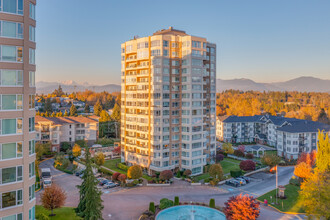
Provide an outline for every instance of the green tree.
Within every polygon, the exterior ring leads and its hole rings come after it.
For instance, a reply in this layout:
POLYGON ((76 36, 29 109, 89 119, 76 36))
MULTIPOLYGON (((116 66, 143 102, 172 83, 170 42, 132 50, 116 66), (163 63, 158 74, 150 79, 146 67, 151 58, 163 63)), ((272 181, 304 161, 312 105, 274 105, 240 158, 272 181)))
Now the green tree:
POLYGON ((112 119, 118 122, 120 122, 121 115, 120 112, 120 106, 116 103, 113 109, 111 116, 112 119))
POLYGON ((100 116, 100 114, 103 109, 101 104, 99 100, 98 100, 94 106, 94 113, 96 116, 100 116))
POLYGON ((102 110, 100 114, 100 117, 99 122, 107 122, 111 120, 111 118, 109 114, 104 110, 102 110))
POLYGON ((101 196, 101 191, 98 190, 97 185, 98 184, 96 179, 93 174, 92 167, 89 150, 87 146, 85 149, 85 154, 86 168, 83 172, 83 181, 81 185, 76 187, 80 188, 79 189, 80 197, 80 201, 76 210, 79 216, 80 216, 87 220, 99 220, 99 219, 103 220, 102 213, 103 208, 101 196))
POLYGON ((86 113, 90 113, 90 108, 88 104, 85 104, 84 112, 86 113))
POLYGON ((143 174, 142 175, 142 171, 141 166, 137 165, 133 165, 135 166, 131 166, 128 170, 127 174, 128 178, 133 179, 137 179, 141 178, 143 174))
POLYGON ((77 110, 75 106, 75 105, 72 104, 70 108, 70 116, 77 116, 78 114, 77 115, 77 110))
POLYGON ((223 172, 222 168, 220 164, 212 164, 209 169, 209 175, 214 178, 221 180, 223 176, 223 172))

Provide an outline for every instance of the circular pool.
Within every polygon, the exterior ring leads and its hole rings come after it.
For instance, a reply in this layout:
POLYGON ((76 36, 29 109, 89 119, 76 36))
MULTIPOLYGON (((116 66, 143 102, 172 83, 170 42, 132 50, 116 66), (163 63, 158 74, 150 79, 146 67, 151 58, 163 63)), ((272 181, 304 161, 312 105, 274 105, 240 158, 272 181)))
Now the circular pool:
POLYGON ((155 220, 208 220, 226 220, 226 219, 225 215, 221 212, 215 209, 207 207, 202 206, 190 205, 179 205, 181 206, 176 206, 169 208, 166 209, 158 213, 155 220))

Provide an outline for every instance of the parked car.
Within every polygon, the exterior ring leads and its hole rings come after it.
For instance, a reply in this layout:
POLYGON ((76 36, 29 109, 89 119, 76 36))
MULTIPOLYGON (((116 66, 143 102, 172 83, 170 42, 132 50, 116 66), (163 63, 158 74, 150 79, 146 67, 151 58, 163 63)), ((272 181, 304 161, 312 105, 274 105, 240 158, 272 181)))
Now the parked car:
POLYGON ((100 186, 102 186, 111 181, 108 180, 106 179, 103 180, 102 179, 99 183, 100 186))
POLYGON ((103 180, 105 180, 105 178, 101 177, 97 178, 97 181, 100 182, 103 180))
POLYGON ((76 171, 75 174, 76 176, 80 176, 83 172, 84 171, 76 171))
POLYGON ((118 183, 114 183, 109 181, 109 183, 108 181, 105 185, 104 183, 104 187, 105 189, 112 188, 119 186, 119 184, 118 183))
POLYGON ((240 185, 245 185, 248 183, 244 180, 246 179, 240 178, 239 177, 234 179, 240 182, 240 185))
POLYGON ((224 183, 227 185, 230 185, 236 187, 241 186, 240 182, 234 179, 230 179, 232 180, 228 180, 224 183))
POLYGON ((247 182, 245 183, 250 183, 251 182, 251 178, 244 176, 240 176, 242 177, 238 177, 243 179, 247 182))

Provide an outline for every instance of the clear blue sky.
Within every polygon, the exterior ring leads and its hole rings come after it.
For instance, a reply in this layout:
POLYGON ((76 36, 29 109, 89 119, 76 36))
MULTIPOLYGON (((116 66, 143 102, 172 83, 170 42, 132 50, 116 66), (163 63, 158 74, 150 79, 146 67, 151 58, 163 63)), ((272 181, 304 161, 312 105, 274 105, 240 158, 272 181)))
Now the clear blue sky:
POLYGON ((177 29, 181 29, 192 35, 206 37, 209 41, 217 44, 217 78, 227 79, 238 78, 249 78, 259 82, 281 81, 301 76, 314 76, 330 80, 330 0, 228 0, 200 1, 170 0, 164 1, 150 0, 146 1, 108 0, 38 0, 37 12, 37 81, 58 81, 71 80, 96 84, 120 83, 120 44, 130 39, 135 35, 144 36, 150 35, 157 30, 172 26, 177 29))

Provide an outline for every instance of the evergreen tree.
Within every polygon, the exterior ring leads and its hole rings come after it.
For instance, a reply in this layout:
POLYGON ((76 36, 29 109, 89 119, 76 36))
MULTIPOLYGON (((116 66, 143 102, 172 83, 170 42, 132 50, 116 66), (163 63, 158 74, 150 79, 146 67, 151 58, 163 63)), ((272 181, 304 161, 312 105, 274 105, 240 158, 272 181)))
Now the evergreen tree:
POLYGON ((93 174, 91 162, 90 155, 88 147, 86 147, 85 150, 86 169, 83 172, 83 178, 82 176, 83 181, 81 185, 76 187, 80 188, 79 189, 80 197, 80 201, 76 210, 79 216, 80 216, 87 220, 97 220, 101 219, 103 220, 102 216, 103 204, 102 206, 101 193, 97 187, 97 181, 93 174))
POLYGON ((66 111, 68 110, 65 110, 64 117, 65 117, 69 116, 68 112, 66 111))
POLYGON ((48 112, 52 112, 52 107, 50 98, 47 98, 46 101, 44 109, 46 113, 48 110, 48 112))
POLYGON ((98 116, 100 116, 100 114, 102 110, 103 109, 101 104, 99 100, 98 100, 94 106, 94 114, 98 116))
POLYGON ((72 104, 70 108, 70 116, 77 116, 78 114, 77 115, 77 110, 75 106, 75 105, 72 104))
POLYGON ((84 110, 85 113, 90 113, 90 108, 88 104, 86 104, 84 110))
POLYGON ((121 115, 120 112, 120 108, 118 104, 116 103, 113 109, 111 116, 112 119, 118 122, 120 122, 121 115))
POLYGON ((51 117, 56 117, 56 116, 55 112, 52 112, 51 117))

